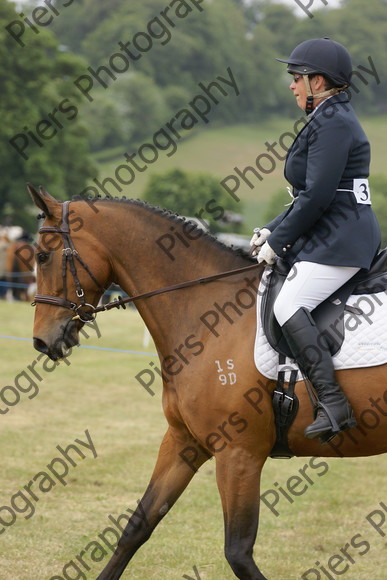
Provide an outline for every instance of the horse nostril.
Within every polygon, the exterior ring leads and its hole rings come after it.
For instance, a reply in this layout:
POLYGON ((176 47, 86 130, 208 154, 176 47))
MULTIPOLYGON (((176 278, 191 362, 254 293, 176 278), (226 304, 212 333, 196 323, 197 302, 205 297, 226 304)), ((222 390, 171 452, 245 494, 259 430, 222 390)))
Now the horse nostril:
POLYGON ((33 341, 34 348, 38 351, 43 353, 46 354, 48 353, 48 348, 45 342, 38 338, 34 338, 33 341))

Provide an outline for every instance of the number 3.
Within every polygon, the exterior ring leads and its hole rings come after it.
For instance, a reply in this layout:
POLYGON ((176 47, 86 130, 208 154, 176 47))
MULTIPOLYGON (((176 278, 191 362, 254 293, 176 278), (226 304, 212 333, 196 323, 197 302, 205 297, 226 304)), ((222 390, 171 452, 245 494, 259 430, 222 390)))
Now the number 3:
POLYGON ((360 186, 360 188, 363 188, 362 193, 366 196, 360 198, 363 202, 368 200, 369 196, 368 188, 366 183, 362 183, 360 186))

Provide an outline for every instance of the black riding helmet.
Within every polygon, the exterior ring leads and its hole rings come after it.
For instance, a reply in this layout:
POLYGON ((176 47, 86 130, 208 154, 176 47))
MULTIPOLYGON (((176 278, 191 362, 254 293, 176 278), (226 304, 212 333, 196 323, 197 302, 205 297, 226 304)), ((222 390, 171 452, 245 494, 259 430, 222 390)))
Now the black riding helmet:
POLYGON ((309 83, 308 75, 320 74, 327 78, 337 89, 342 90, 346 88, 350 85, 353 70, 351 57, 346 48, 339 43, 328 38, 318 38, 305 41, 298 45, 292 52, 288 59, 275 59, 280 62, 284 62, 288 64, 287 71, 291 74, 299 74, 304 76, 308 92, 307 112, 313 111, 313 99, 325 95, 324 93, 312 96, 309 83))

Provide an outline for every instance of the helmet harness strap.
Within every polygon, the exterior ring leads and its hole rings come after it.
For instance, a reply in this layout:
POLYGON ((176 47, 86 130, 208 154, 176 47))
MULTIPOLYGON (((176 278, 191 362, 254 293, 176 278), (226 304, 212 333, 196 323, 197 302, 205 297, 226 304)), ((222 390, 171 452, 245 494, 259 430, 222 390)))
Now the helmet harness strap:
POLYGON ((310 115, 314 109, 314 99, 328 97, 337 94, 343 90, 347 88, 348 84, 341 87, 335 87, 326 91, 314 94, 312 92, 311 88, 309 75, 303 75, 303 77, 305 84, 307 96, 305 111, 307 115, 310 115))

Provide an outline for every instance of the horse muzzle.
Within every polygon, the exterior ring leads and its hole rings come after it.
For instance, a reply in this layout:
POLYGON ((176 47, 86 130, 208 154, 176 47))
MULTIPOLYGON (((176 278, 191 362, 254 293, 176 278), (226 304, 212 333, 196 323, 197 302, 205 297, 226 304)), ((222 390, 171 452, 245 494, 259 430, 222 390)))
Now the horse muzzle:
POLYGON ((35 336, 33 339, 33 344, 35 349, 40 352, 47 355, 50 359, 56 361, 65 358, 71 354, 71 348, 79 344, 78 323, 71 318, 67 322, 59 327, 59 332, 55 333, 55 329, 51 328, 48 337, 41 337, 35 336))

